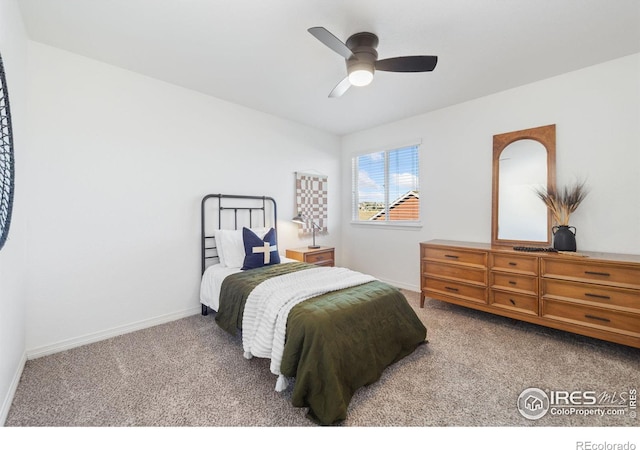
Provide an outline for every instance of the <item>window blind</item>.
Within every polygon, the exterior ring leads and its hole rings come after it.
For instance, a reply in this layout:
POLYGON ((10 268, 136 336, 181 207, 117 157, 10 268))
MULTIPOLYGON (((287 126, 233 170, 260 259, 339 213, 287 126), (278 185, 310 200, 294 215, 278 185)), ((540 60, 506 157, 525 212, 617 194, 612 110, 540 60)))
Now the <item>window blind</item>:
POLYGON ((353 220, 361 222, 419 221, 419 145, 413 145, 396 149, 376 152, 355 156, 352 160, 352 168, 353 220))

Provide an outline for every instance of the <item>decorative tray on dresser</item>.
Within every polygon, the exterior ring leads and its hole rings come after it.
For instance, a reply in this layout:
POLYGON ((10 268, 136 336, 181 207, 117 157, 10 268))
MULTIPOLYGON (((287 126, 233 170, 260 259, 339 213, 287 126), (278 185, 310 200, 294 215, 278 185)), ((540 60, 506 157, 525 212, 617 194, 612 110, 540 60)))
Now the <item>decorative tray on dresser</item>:
POLYGON ((584 252, 573 254, 549 252, 527 252, 488 244, 454 241, 434 240, 420 243, 421 285, 421 308, 427 297, 529 322, 630 346, 640 348, 640 256, 636 255, 584 252))

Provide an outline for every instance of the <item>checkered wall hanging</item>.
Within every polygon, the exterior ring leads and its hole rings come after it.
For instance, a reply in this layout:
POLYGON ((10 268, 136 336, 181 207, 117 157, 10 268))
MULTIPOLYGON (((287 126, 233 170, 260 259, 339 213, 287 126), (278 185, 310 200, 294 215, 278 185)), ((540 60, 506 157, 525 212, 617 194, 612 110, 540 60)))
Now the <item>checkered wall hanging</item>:
MULTIPOLYGON (((327 205, 328 201, 327 176, 296 172, 296 211, 304 217, 307 221, 312 220, 321 228, 315 232, 324 233, 328 233, 327 222, 327 205)), ((312 226, 309 221, 300 227, 300 234, 311 234, 312 230, 312 226)))

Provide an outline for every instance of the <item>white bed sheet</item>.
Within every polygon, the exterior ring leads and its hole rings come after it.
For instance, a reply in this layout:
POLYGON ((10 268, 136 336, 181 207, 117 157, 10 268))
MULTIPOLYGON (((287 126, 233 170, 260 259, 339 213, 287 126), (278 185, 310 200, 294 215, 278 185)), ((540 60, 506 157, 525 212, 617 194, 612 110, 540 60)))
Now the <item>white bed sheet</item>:
MULTIPOLYGON (((227 267, 220 264, 215 264, 208 267, 202 277, 200 291, 200 302, 213 310, 218 311, 219 307, 219 298, 221 286, 224 279, 230 275, 241 271, 241 269, 236 267, 227 267)), ((281 263, 295 262, 295 260, 284 257, 280 254, 281 263)))
POLYGON ((213 310, 217 311, 219 307, 219 298, 220 290, 223 280, 229 275, 234 273, 241 272, 241 268, 230 268, 217 263, 208 267, 202 277, 200 292, 200 302, 213 310))

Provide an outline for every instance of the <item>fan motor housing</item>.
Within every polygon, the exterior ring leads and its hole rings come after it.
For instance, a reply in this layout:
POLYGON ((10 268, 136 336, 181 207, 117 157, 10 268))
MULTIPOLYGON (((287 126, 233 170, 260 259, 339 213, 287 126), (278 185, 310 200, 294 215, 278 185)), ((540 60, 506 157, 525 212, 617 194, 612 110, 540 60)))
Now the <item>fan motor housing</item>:
POLYGON ((353 56, 346 60, 347 70, 349 74, 358 70, 366 70, 373 74, 375 71, 375 63, 378 57, 378 53, 375 49, 379 42, 378 38, 375 34, 367 32, 360 32, 362 33, 357 33, 348 38, 345 44, 353 52, 353 56))
POLYGON ((369 47, 373 49, 377 48, 379 41, 378 37, 374 34, 369 32, 362 32, 351 35, 346 41, 345 45, 355 53, 358 47, 369 47))

